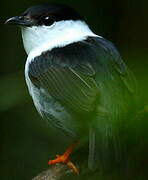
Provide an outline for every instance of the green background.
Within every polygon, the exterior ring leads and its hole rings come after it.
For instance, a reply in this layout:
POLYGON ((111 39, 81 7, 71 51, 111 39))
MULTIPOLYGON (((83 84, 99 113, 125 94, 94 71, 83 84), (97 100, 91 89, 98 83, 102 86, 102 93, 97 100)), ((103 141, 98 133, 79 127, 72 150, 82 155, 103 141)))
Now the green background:
MULTIPOLYGON (((8 0, 1 3, 0 9, 1 15, 0 42, 1 57, 0 60, 0 180, 29 180, 41 171, 47 168, 47 162, 48 158, 52 158, 56 153, 60 153, 72 142, 67 138, 60 138, 64 135, 49 128, 44 120, 41 119, 36 110, 28 93, 24 78, 24 68, 26 57, 27 57, 24 51, 21 38, 20 29, 16 27, 7 26, 3 25, 4 20, 12 16, 18 15, 30 6, 46 1, 30 0, 16 0, 10 1, 8 0)), ((84 16, 94 32, 112 41, 118 48, 124 60, 134 73, 138 81, 139 89, 138 97, 139 101, 139 109, 143 109, 144 106, 148 105, 148 20, 148 0, 102 0, 58 0, 55 2, 63 2, 70 5, 79 11, 84 16)), ((140 179, 138 180, 148 179, 147 175, 148 163, 148 113, 144 113, 142 117, 134 122, 132 126, 135 128, 129 141, 131 141, 130 153, 129 157, 130 167, 127 172, 127 179, 140 179)), ((108 174, 103 179, 116 179, 116 171, 108 174)))

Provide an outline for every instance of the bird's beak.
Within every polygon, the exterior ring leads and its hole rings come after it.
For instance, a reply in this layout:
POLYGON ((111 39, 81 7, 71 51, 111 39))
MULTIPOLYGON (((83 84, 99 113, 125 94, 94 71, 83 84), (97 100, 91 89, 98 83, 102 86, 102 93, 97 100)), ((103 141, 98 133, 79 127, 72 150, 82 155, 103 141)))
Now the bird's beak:
POLYGON ((24 26, 31 26, 32 24, 32 23, 31 19, 27 19, 22 16, 14 16, 16 17, 12 17, 7 20, 6 20, 4 24, 14 24, 24 26))

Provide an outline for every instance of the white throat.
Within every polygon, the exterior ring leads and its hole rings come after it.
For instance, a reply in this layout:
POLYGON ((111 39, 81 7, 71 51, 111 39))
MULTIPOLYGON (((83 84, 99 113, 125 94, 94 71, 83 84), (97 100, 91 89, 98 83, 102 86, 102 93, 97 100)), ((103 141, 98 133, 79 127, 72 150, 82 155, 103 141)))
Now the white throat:
POLYGON ((77 20, 78 21, 69 20, 63 21, 65 20, 57 22, 50 26, 41 26, 35 27, 37 26, 22 28, 22 35, 24 46, 25 49, 27 54, 33 58, 34 57, 41 55, 41 53, 47 51, 47 50, 51 50, 54 48, 59 47, 63 47, 69 44, 80 41, 84 40, 89 36, 96 36, 90 29, 87 24, 83 21, 77 20))

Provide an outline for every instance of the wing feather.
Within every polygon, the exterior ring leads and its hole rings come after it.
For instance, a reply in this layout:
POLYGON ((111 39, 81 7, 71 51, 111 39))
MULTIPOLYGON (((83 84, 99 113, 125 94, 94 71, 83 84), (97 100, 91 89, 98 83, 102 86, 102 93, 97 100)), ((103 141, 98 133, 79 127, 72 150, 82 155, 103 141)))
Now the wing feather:
MULTIPOLYGON (((96 84, 91 77, 86 77, 81 74, 77 72, 73 68, 65 67, 54 66, 46 67, 46 70, 39 74, 37 71, 41 71, 41 67, 39 65, 39 59, 37 60, 38 62, 34 64, 34 68, 32 64, 31 72, 33 72, 33 68, 35 72, 31 74, 35 74, 37 75, 35 77, 38 82, 38 85, 47 90, 49 94, 62 104, 72 111, 80 113, 84 113, 92 111, 94 108, 94 103, 96 99, 98 92, 96 84)), ((30 77, 33 82, 34 82, 34 76, 32 77, 30 73, 30 77)))
POLYGON ((126 66, 122 60, 118 52, 112 43, 102 38, 88 38, 88 40, 72 44, 62 48, 57 48, 45 53, 40 56, 35 58, 29 65, 29 76, 33 84, 40 88, 44 89, 62 105, 68 109, 74 112, 79 113, 84 113, 93 111, 96 107, 96 100, 99 105, 98 99, 100 95, 99 89, 102 83, 104 87, 109 87, 112 89, 104 89, 106 94, 107 91, 113 101, 116 96, 117 91, 119 95, 118 98, 122 97, 123 90, 132 92, 135 88, 133 78, 130 71, 126 66))

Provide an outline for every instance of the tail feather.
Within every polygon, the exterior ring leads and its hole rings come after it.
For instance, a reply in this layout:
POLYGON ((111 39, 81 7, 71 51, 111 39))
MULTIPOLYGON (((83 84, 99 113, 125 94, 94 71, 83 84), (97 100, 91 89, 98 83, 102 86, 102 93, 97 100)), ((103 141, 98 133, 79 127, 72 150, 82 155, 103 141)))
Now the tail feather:
POLYGON ((95 170, 99 168, 100 172, 102 170, 113 168, 114 166, 121 165, 124 161, 124 144, 122 140, 122 139, 118 133, 118 131, 114 130, 111 128, 105 128, 104 132, 101 131, 101 132, 94 128, 91 128, 89 132, 89 149, 88 164, 88 168, 91 170, 95 170))
POLYGON ((95 166, 94 168, 95 164, 95 147, 96 149, 95 142, 96 144, 95 130, 94 128, 90 128, 89 133, 89 150, 88 163, 88 167, 90 170, 94 170, 95 166))

